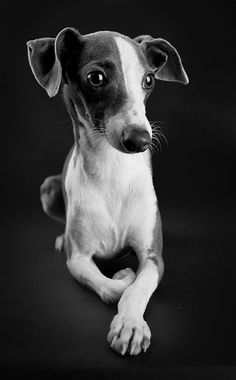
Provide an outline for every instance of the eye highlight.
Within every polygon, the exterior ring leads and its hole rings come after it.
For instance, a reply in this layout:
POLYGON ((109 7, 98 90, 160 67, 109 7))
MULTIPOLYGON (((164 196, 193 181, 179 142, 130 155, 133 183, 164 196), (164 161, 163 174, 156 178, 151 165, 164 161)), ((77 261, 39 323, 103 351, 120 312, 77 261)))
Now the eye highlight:
POLYGON ((143 80, 143 85, 144 89, 148 90, 152 89, 155 85, 155 79, 153 74, 151 73, 150 73, 146 75, 145 76, 143 80))
POLYGON ((87 80, 91 86, 96 87, 100 87, 105 85, 107 81, 105 76, 103 72, 101 71, 94 71, 87 74, 87 80))

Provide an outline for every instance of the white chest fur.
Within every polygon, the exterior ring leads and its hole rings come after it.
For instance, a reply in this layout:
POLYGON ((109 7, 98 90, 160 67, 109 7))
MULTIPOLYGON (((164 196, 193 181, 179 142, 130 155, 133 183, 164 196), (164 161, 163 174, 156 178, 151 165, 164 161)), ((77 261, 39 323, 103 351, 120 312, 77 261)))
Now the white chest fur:
POLYGON ((110 257, 121 249, 127 246, 133 246, 140 243, 149 246, 152 240, 152 233, 155 223, 156 207, 156 197, 152 182, 151 172, 143 153, 130 155, 118 152, 112 148, 101 157, 93 157, 77 152, 75 147, 69 163, 65 183, 68 200, 66 233, 74 242, 79 252, 88 255, 94 255, 110 257))

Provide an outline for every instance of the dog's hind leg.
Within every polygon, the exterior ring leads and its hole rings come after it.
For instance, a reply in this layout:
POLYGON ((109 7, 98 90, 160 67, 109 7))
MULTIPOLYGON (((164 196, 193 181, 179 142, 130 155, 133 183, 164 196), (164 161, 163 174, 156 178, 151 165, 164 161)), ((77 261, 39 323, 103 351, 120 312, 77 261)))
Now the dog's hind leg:
POLYGON ((42 184, 40 188, 40 196, 43 209, 47 215, 60 222, 65 223, 65 205, 62 188, 62 184, 61 175, 51 176, 46 178, 42 184))

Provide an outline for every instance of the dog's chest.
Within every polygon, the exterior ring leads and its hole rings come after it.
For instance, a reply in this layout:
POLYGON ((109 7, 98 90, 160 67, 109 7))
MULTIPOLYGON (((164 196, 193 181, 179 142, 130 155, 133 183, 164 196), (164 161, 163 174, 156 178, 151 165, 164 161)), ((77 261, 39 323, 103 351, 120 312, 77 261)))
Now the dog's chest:
POLYGON ((65 183, 68 199, 67 222, 67 230, 73 229, 73 236, 75 236, 76 244, 80 251, 89 254, 95 254, 101 257, 109 257, 129 245, 135 230, 140 230, 140 224, 144 224, 143 233, 150 217, 150 229, 153 224, 152 212, 147 209, 155 209, 155 194, 153 188, 151 175, 145 162, 141 160, 138 162, 132 161, 131 165, 128 164, 123 171, 123 167, 111 169, 105 177, 100 178, 87 176, 81 167, 79 159, 76 163, 72 155, 72 159, 69 165, 65 183))

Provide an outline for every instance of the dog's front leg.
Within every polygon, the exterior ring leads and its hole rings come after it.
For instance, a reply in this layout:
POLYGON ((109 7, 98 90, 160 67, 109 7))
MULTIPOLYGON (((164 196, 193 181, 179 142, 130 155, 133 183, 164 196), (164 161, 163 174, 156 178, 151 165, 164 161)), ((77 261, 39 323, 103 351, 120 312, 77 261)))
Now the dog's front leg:
POLYGON ((112 321, 108 337, 108 341, 113 349, 123 355, 128 350, 132 356, 140 353, 142 349, 146 351, 150 344, 151 334, 149 327, 143 317, 148 301, 156 288, 162 276, 164 269, 164 264, 162 258, 162 245, 161 226, 158 232, 157 241, 156 239, 157 244, 153 244, 153 247, 145 252, 137 252, 140 263, 136 279, 124 292, 118 304, 118 312, 112 321))
POLYGON ((131 355, 138 355, 143 348, 145 352, 150 344, 151 334, 149 327, 143 317, 147 304, 150 298, 157 286, 163 271, 163 264, 162 259, 158 260, 157 256, 151 254, 147 256, 142 265, 139 273, 134 283, 125 290, 118 304, 118 312, 111 324, 108 336, 108 341, 114 350, 123 355, 129 349, 131 355))
POLYGON ((89 287, 95 291, 101 298, 104 302, 109 303, 117 302, 120 298, 126 288, 130 286, 134 282, 135 278, 135 274, 132 269, 128 268, 121 270, 114 275, 113 278, 109 278, 103 275, 92 259, 92 255, 87 255, 83 253, 80 253, 78 247, 70 239, 70 244, 72 248, 71 253, 68 257, 67 262, 67 266, 70 272, 76 280, 89 287))

